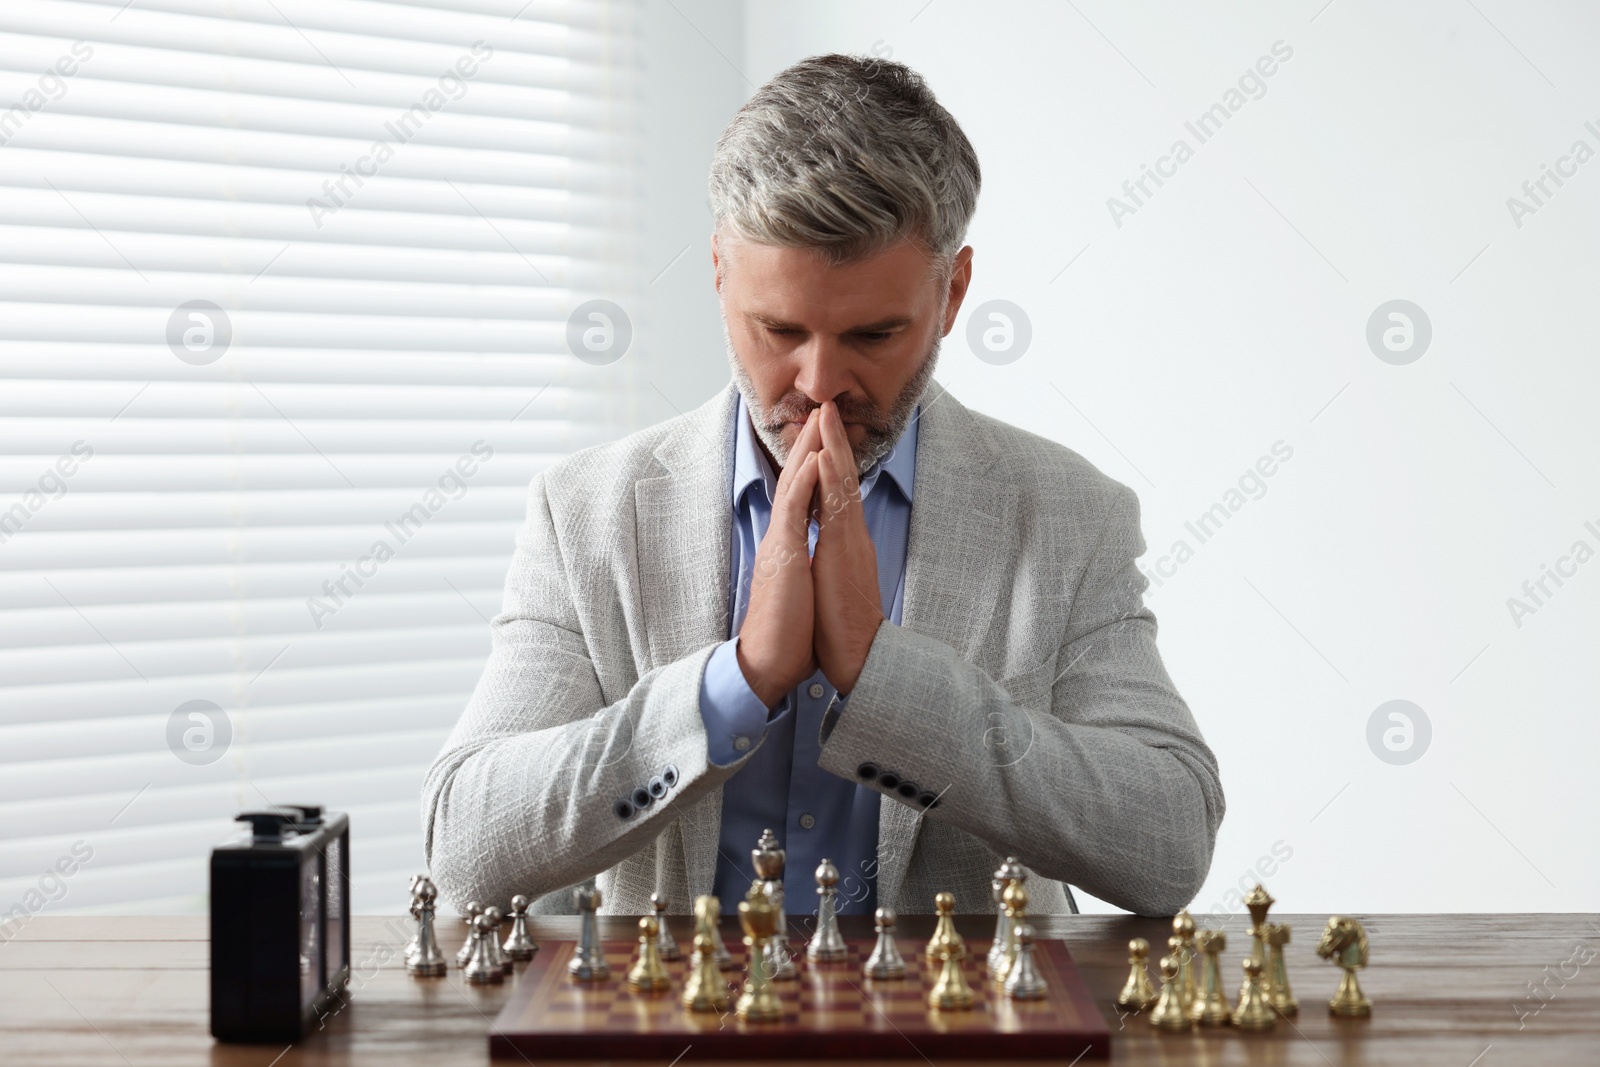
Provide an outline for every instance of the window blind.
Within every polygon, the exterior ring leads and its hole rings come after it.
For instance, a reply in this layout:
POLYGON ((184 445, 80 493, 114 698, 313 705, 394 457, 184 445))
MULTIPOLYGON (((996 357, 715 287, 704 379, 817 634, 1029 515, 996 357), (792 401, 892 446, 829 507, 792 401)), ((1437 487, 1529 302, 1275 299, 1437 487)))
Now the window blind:
MULTIPOLYGON (((464 706, 484 659, 530 476, 558 457, 627 429, 635 386, 627 359, 574 357, 568 319, 595 298, 626 303, 638 272, 629 261, 634 14, 628 2, 533 0, 230 0, 6 0, 0 7, 0 938, 40 911, 173 912, 205 909, 207 855, 241 808, 305 801, 350 811, 355 910, 399 910, 422 857, 418 807, 422 774, 464 706)), ((579 325, 609 341, 627 325, 588 316, 579 325)))

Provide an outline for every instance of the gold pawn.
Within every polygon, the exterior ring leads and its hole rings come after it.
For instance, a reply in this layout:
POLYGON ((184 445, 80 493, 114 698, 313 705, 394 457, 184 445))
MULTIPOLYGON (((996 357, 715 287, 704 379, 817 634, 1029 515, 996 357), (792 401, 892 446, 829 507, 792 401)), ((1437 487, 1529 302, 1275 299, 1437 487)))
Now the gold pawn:
POLYGON ((1199 930, 1196 935, 1196 943, 1204 958, 1202 973, 1196 998, 1189 1008, 1189 1019, 1204 1026, 1222 1026, 1228 1023, 1231 1012, 1223 992, 1220 968, 1220 953, 1226 948, 1226 934, 1219 930, 1199 930))
POLYGON ((1008 926, 1005 948, 991 977, 997 982, 1004 984, 1018 956, 1018 943, 1015 932, 1019 924, 1026 921, 1026 911, 1029 899, 1028 891, 1021 881, 1011 881, 1001 895, 1008 926))
POLYGON ((712 939, 703 929, 694 935, 689 975, 680 998, 682 1006, 692 1012, 709 1013, 724 1013, 729 1007, 728 989, 715 960, 712 939))
POLYGON ((1253 1031, 1270 1030, 1275 1024, 1276 1014, 1269 1005, 1261 987, 1262 963, 1254 958, 1247 957, 1241 962, 1245 977, 1241 985, 1238 1002, 1231 1019, 1234 1026, 1240 1029, 1253 1031))
POLYGON ((1157 1001, 1149 1016, 1149 1024, 1155 1028, 1171 1031, 1185 1030, 1189 1027, 1190 1021, 1182 1003, 1179 979, 1179 963, 1171 956, 1163 956, 1159 962, 1162 985, 1157 1001))
POLYGON ((655 918, 647 916, 639 920, 640 940, 639 957, 628 972, 627 981, 630 987, 637 992, 652 993, 664 991, 670 988, 670 976, 660 957, 657 939, 659 926, 655 918))
POLYGON ((938 1010, 969 1010, 975 1002, 975 994, 966 981, 959 962, 965 949, 947 941, 940 946, 939 955, 941 962, 940 973, 927 998, 929 1007, 938 1010))
POLYGON ((1115 1001, 1117 1006, 1134 1011, 1145 1011, 1159 999, 1150 979, 1146 963, 1150 944, 1143 938, 1134 938, 1128 944, 1130 973, 1124 986, 1115 1001))
POLYGON ((938 916, 933 934, 925 948, 925 958, 931 964, 940 961, 940 948, 947 943, 954 946, 958 959, 965 957, 965 943, 955 928, 953 919, 954 905, 954 895, 948 892, 938 892, 935 897, 935 903, 938 916))

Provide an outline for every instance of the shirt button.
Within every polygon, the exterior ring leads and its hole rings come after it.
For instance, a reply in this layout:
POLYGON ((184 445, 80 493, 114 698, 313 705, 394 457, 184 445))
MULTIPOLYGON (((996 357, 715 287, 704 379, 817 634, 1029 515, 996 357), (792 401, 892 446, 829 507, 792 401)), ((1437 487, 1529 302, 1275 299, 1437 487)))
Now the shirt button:
POLYGON ((749 737, 741 735, 735 737, 733 741, 733 747, 738 751, 745 751, 749 749, 751 743, 749 737))
POLYGON ((813 682, 808 689, 809 696, 813 699, 819 699, 825 694, 825 687, 819 682, 813 682))
POLYGON ((801 815, 798 821, 801 828, 808 830, 814 827, 815 823, 815 818, 811 813, 806 813, 801 815))

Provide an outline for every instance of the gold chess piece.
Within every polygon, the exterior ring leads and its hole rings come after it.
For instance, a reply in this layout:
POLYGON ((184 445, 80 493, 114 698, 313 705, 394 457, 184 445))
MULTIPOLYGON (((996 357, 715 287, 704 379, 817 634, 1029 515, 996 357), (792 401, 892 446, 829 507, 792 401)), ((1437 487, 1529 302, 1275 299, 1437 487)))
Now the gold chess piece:
POLYGON ((1163 956, 1158 963, 1162 981, 1161 990, 1148 1019, 1150 1025, 1162 1030, 1175 1031, 1187 1029, 1191 1023, 1182 1002, 1178 960, 1171 956, 1163 956))
MULTIPOLYGON (((941 967, 939 975, 927 998, 928 1007, 942 1011, 971 1009, 975 1001, 975 994, 966 981, 959 962, 965 954, 964 945, 958 941, 947 940, 940 942, 938 950, 941 967)), ((948 893, 940 893, 938 897, 950 897, 948 893)))
POLYGON ((651 916, 639 919, 639 957, 627 973, 627 981, 630 987, 637 992, 652 993, 670 989, 670 976, 660 956, 658 920, 651 916))
POLYGON ((1286 971, 1284 946, 1290 942, 1291 926, 1268 921, 1265 925, 1264 935, 1268 953, 1265 971, 1265 991, 1269 1004, 1275 1012, 1286 1016, 1295 1015, 1298 1011, 1298 1002, 1292 993, 1286 971))
POLYGON ((1185 1011, 1190 1010, 1198 994, 1197 966, 1195 941, 1196 925, 1187 909, 1179 911, 1172 921, 1173 938, 1169 939, 1169 951, 1177 960, 1179 967, 1179 991, 1185 1011), (1178 944, 1173 944, 1174 938, 1178 944))
POLYGON ((1242 962, 1245 977, 1241 985, 1238 1002, 1231 1019, 1233 1025, 1239 1029, 1257 1031, 1270 1029, 1275 1025, 1276 1014, 1270 1005, 1262 988, 1261 978, 1263 969, 1260 961, 1247 956, 1242 962))
POLYGON ((1331 916, 1315 951, 1320 958, 1334 960, 1343 970, 1343 976, 1334 997, 1329 1002, 1330 1014, 1348 1017, 1366 1017, 1371 1015, 1371 1003, 1359 987, 1355 972, 1367 965, 1369 950, 1367 934, 1359 921, 1343 916, 1331 916))
POLYGON ((692 1013, 723 1013, 729 1008, 728 990, 715 959, 714 947, 708 934, 702 929, 694 934, 689 975, 680 998, 681 1005, 692 1013))
POLYGON ((1029 896, 1024 882, 1019 879, 1010 882, 1001 895, 1007 921, 1008 932, 1006 945, 998 961, 998 966, 990 973, 993 980, 1002 984, 1008 979, 1018 955, 1017 927, 1026 921, 1029 896))
POLYGON ((1147 964, 1149 945, 1145 938, 1133 938, 1128 945, 1130 973, 1125 984, 1115 1001, 1117 1006, 1134 1011, 1143 1011, 1152 1007, 1158 999, 1158 995, 1150 980, 1147 964))
POLYGON ((964 958, 966 952, 964 940, 955 929, 953 917, 955 903, 953 894, 948 892, 938 892, 935 897, 935 905, 938 916, 933 934, 925 948, 925 958, 930 964, 938 962, 941 958, 940 953, 942 946, 949 944, 954 947, 957 959, 964 958))
POLYGON ((733 969, 734 964, 732 954, 727 948, 721 936, 719 925, 721 906, 719 898, 713 895, 699 895, 695 901, 694 908, 696 933, 706 932, 710 940, 712 957, 717 967, 721 970, 733 969))
POLYGON ((1244 902, 1251 917, 1251 943, 1249 956, 1266 966, 1266 957, 1264 937, 1267 912, 1275 901, 1259 882, 1245 898, 1244 902))
POLYGON ((1189 1010, 1189 1019, 1203 1026, 1221 1026, 1228 1024, 1231 1012, 1224 992, 1220 968, 1220 955, 1226 946, 1226 934, 1219 930, 1198 930, 1195 936, 1195 944, 1204 957, 1197 995, 1189 1010))
POLYGON ((743 941, 747 948, 746 982, 736 1004, 735 1013, 739 1019, 749 1022, 766 1022, 782 1020, 782 1004, 767 978, 763 949, 776 930, 777 912, 765 887, 753 887, 746 900, 740 902, 738 908, 741 925, 745 932, 743 941))

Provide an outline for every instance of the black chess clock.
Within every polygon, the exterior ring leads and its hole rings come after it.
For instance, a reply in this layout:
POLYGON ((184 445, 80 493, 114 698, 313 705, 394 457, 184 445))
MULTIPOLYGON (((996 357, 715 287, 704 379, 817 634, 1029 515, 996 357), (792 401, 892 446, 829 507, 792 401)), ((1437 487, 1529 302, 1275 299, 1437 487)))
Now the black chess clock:
POLYGON ((213 850, 210 863, 211 966, 211 1032, 220 1042, 290 1042, 302 1037, 329 1005, 339 1002, 350 975, 349 816, 306 804, 243 812, 236 818, 250 827, 213 850))

